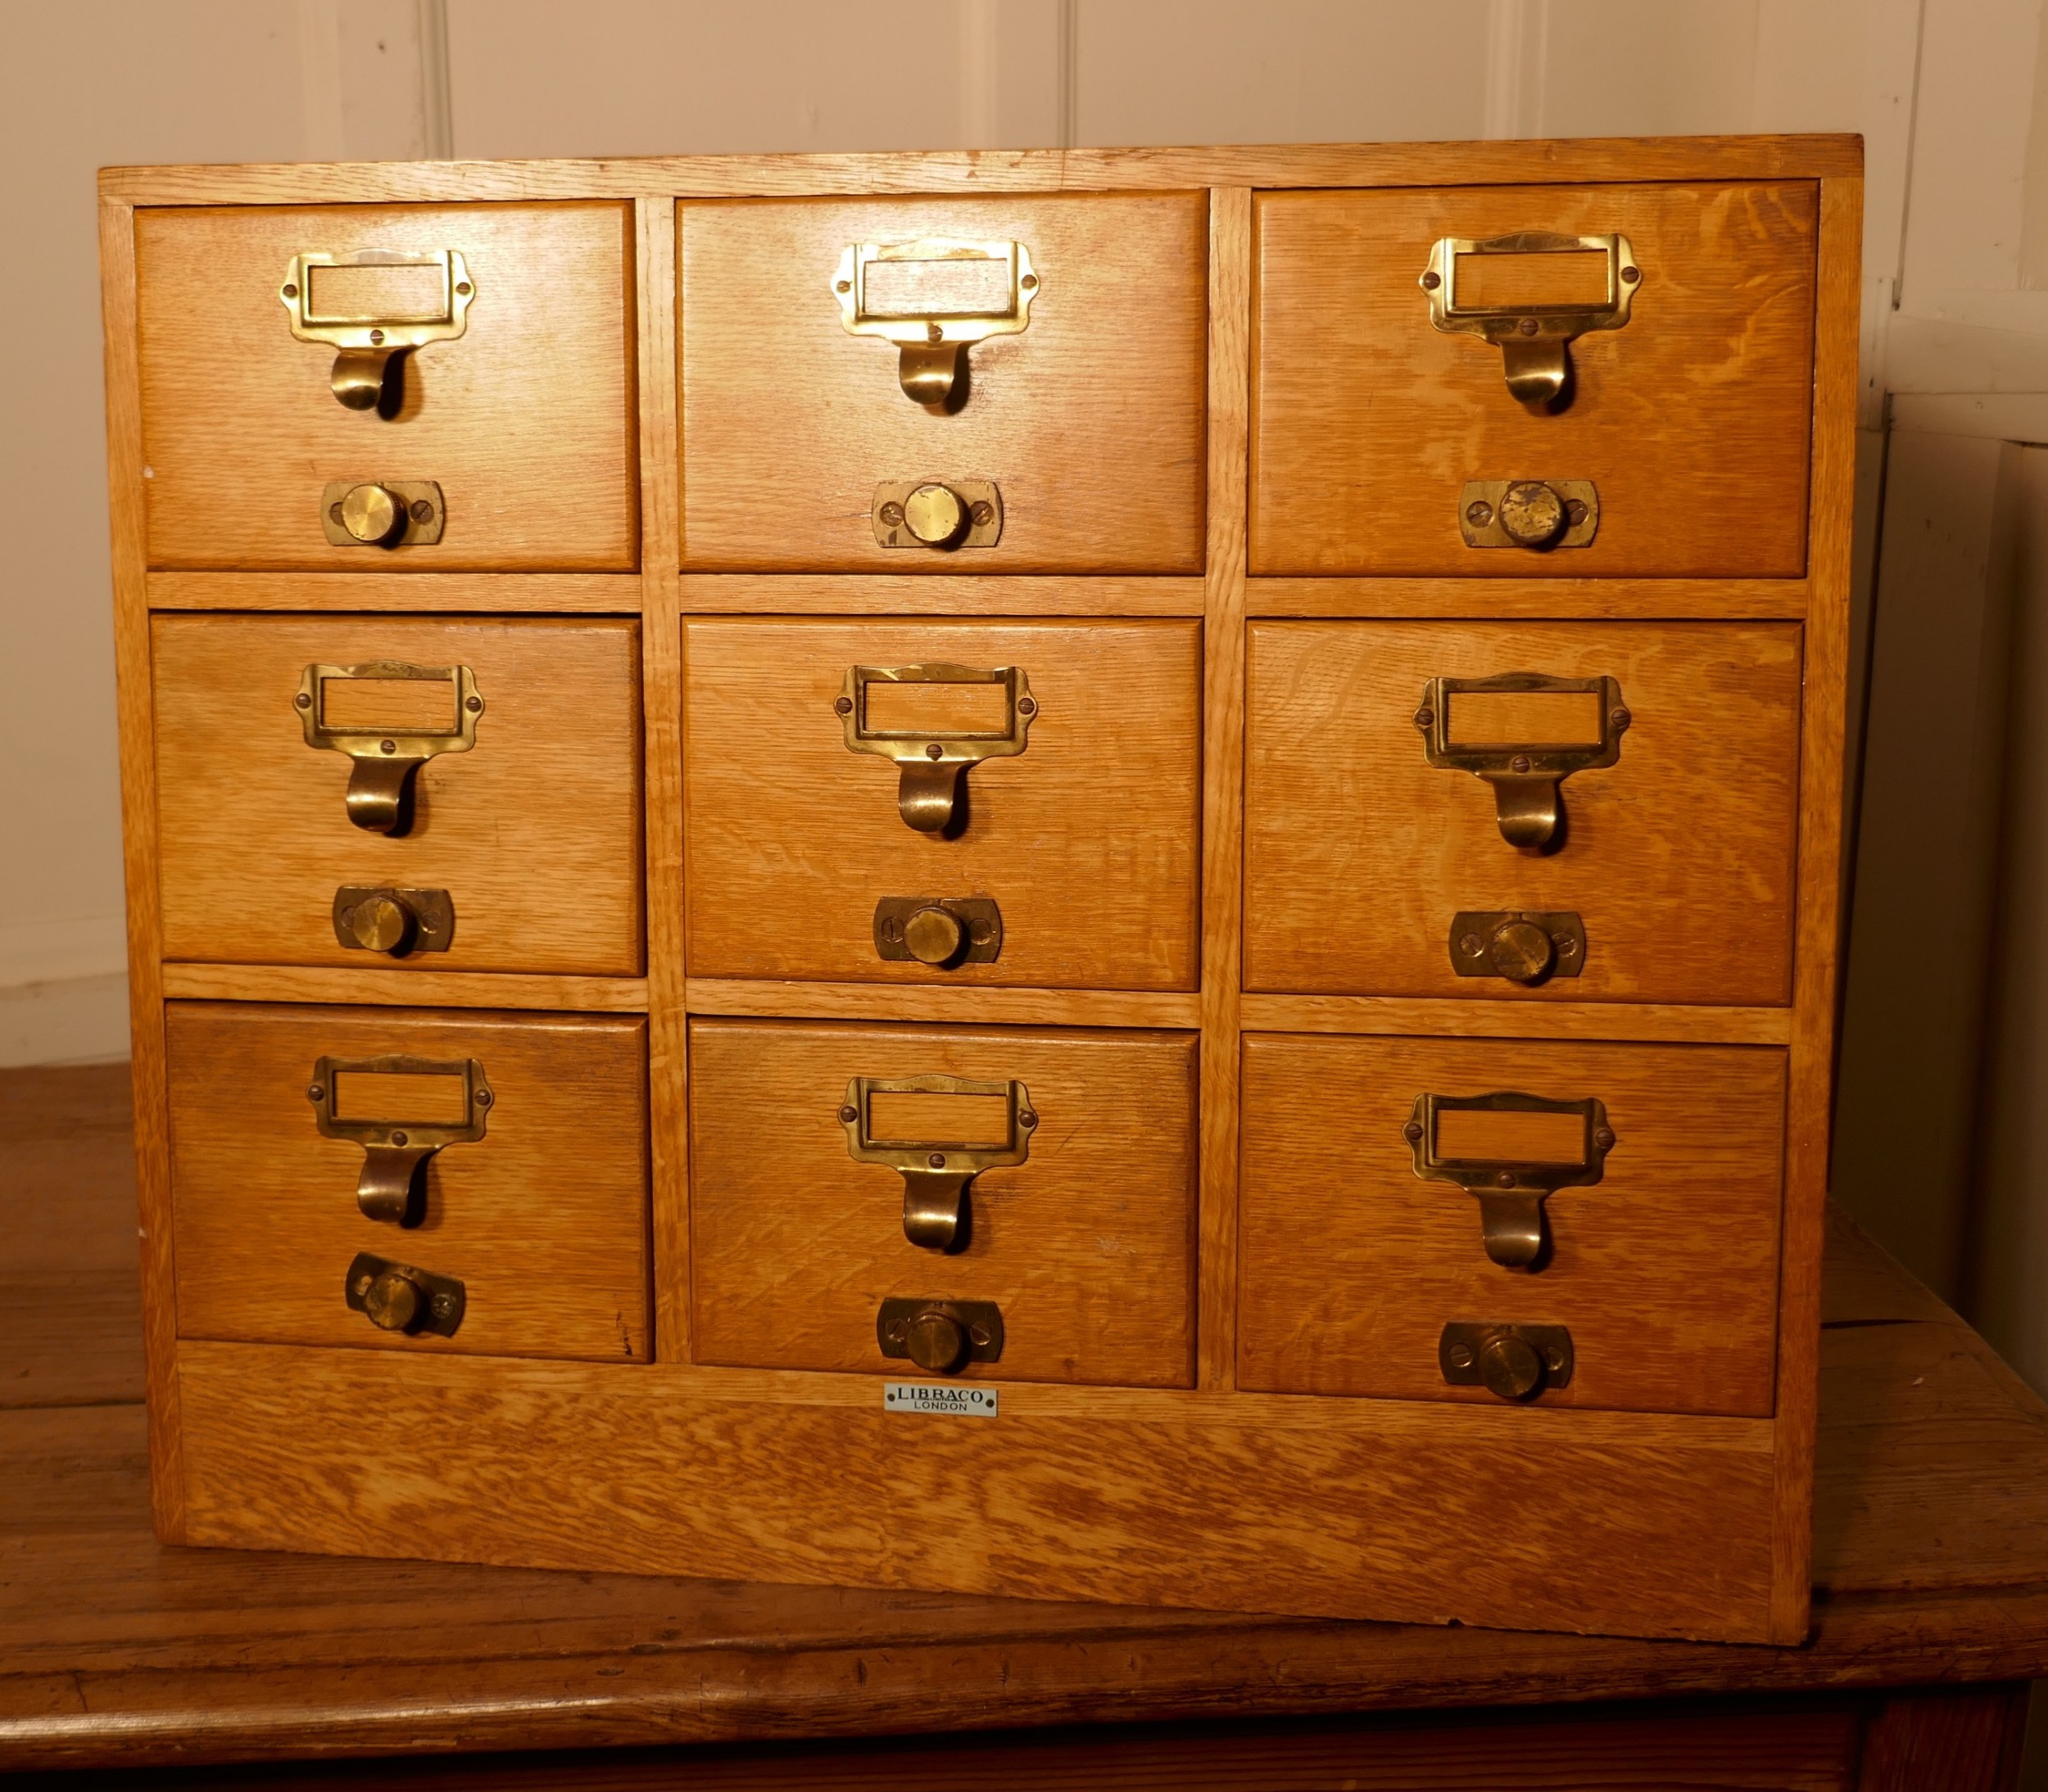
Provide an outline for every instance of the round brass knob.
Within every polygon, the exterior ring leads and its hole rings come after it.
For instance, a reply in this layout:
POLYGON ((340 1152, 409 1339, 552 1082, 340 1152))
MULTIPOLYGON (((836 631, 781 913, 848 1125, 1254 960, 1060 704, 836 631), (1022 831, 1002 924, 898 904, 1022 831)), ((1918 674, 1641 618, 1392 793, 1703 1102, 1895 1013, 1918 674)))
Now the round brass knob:
POLYGON ((929 1373, 948 1373, 958 1365, 967 1342, 964 1328, 955 1317, 939 1309, 931 1307, 918 1313, 908 1323, 906 1345, 910 1359, 920 1368, 929 1373))
POLYGON ((904 924, 904 944, 913 957, 927 965, 936 966, 946 963, 960 950, 963 938, 962 925, 955 916, 936 906, 928 906, 915 911, 904 924))
POLYGON ((1510 485, 1502 496, 1498 510, 1499 524, 1503 532, 1516 544, 1532 547, 1547 545, 1561 532, 1568 519, 1565 500, 1550 486, 1538 481, 1523 481, 1510 485))
POLYGON ((1525 1401, 1538 1390, 1543 1374, 1543 1361, 1534 1347, 1523 1338, 1502 1333, 1488 1339, 1481 1350, 1479 1361, 1482 1382, 1491 1392, 1505 1400, 1525 1401))
POLYGON ((967 507, 958 494, 943 484, 927 483, 914 489, 904 501, 904 523, 913 537, 923 544, 936 547, 950 545, 963 532, 969 517, 967 507))
POLYGON ((374 1325, 387 1331, 409 1332, 423 1316, 424 1304, 422 1292, 415 1283, 395 1270, 387 1269, 374 1278, 363 1297, 365 1312, 374 1325))
POLYGON ((360 900, 349 911, 345 923, 352 938, 365 949, 390 954, 398 953, 410 944, 417 929, 418 917, 410 906, 394 895, 379 893, 360 900))
POLYGON ((368 545, 380 545, 391 540, 402 526, 407 514, 406 504, 397 495, 379 484, 355 486, 342 498, 339 505, 342 526, 353 539, 368 545))
POLYGON ((1544 930, 1525 920, 1517 919, 1504 922, 1493 930, 1487 947, 1489 960, 1500 975, 1519 983, 1532 983, 1543 975, 1552 966, 1555 953, 1552 939, 1544 930))

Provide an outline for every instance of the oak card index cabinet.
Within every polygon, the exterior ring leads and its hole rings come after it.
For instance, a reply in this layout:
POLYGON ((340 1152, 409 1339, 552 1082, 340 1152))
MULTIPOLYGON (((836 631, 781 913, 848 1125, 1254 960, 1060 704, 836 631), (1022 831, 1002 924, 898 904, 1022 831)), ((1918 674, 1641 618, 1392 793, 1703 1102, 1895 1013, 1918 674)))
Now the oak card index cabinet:
POLYGON ((1767 138, 107 171, 102 188, 115 568, 156 1523, 183 1541, 1791 1643, 1805 1634, 1835 958, 1860 156, 1852 138, 1767 138))

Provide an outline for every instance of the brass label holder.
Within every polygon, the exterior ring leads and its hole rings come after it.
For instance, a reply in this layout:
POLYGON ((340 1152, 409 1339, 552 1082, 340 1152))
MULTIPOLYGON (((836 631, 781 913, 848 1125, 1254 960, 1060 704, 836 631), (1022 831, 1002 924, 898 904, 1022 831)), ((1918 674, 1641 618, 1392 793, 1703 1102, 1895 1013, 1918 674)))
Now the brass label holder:
POLYGON ((308 251, 293 256, 279 290, 295 339, 338 348, 329 381, 337 400, 350 410, 369 410, 379 405, 393 359, 428 343, 458 338, 466 333, 467 312, 475 292, 463 255, 453 250, 426 252, 366 250, 345 255, 308 251), (438 274, 438 298, 410 315, 385 315, 326 309, 315 294, 319 269, 369 267, 429 270, 438 274))
POLYGON ((965 398, 966 351, 976 342, 1026 330, 1039 283, 1027 248, 1017 242, 933 238, 900 244, 854 243, 842 254, 833 282, 845 329, 850 334, 877 337, 897 346, 900 387, 913 403, 937 412, 955 408, 965 398), (981 303, 943 308, 891 305, 885 293, 890 275, 908 264, 981 265, 974 271, 994 275, 995 294, 981 303))
POLYGON ((978 1081, 938 1074, 899 1079, 851 1078, 838 1116, 845 1131, 850 1156, 858 1162, 886 1165, 901 1174, 904 1186, 903 1225, 907 1239, 922 1248, 951 1253, 967 1244, 968 1190, 974 1178, 987 1169, 1020 1165, 1028 1158, 1031 1133, 1039 1122, 1025 1084, 1021 1080, 978 1081), (904 1140, 876 1138, 870 1131, 870 1097, 876 1093, 1002 1096, 1006 1102, 1006 1138, 1000 1144, 973 1144, 936 1139, 904 1140))
POLYGON ((460 1328, 466 1309, 465 1286, 456 1278, 363 1252, 353 1258, 344 1280, 344 1299, 348 1309, 363 1313, 377 1328, 413 1336, 423 1333, 445 1337, 452 1337, 460 1328))
POLYGON ((1546 1389, 1569 1387, 1575 1368, 1575 1353, 1570 1330, 1564 1326, 1452 1321, 1444 1326, 1439 1342, 1439 1368, 1447 1385, 1484 1387, 1501 1399, 1518 1402, 1532 1400, 1546 1389))
POLYGON ((1553 977, 1576 979, 1584 969, 1587 948, 1585 929, 1577 912, 1459 912, 1451 921, 1448 951, 1454 974, 1461 977, 1498 977, 1526 986, 1539 985, 1553 977))
POLYGON ((999 541, 1004 524, 1000 491, 993 480, 958 478, 883 482, 876 487, 872 508, 872 527, 877 545, 887 549, 921 549, 944 552, 958 549, 993 547, 999 541))
POLYGON ((877 1311, 876 1339, 884 1358, 908 1360, 929 1373, 953 1373, 968 1363, 999 1361, 1004 1346, 1004 1325, 999 1307, 993 1301, 891 1297, 882 1300, 877 1311))
POLYGON ((323 1056, 317 1060, 307 1091, 320 1136, 358 1143, 366 1153, 357 1188, 358 1206, 368 1219, 408 1227, 419 1225, 424 1216, 424 1165, 437 1152, 451 1144, 478 1141, 485 1136, 487 1113, 495 1099, 478 1059, 439 1061, 401 1054, 356 1060, 323 1056), (340 1118, 336 1112, 336 1076, 351 1073, 393 1075, 459 1076, 464 1080, 464 1118, 460 1121, 415 1120, 402 1117, 370 1120, 340 1118))
POLYGON ((404 958, 417 953, 442 953, 451 949, 455 928, 455 912, 451 894, 443 889, 343 885, 338 889, 332 906, 331 919, 337 942, 347 949, 376 952, 394 958, 404 958))
POLYGON ((402 835, 410 825, 414 775, 432 757, 472 750, 484 703, 469 666, 426 667, 401 662, 371 662, 351 666, 314 663, 305 667, 294 700, 307 747, 342 753, 352 762, 346 801, 347 817, 355 826, 375 834, 402 835), (446 730, 390 729, 330 724, 324 714, 326 685, 349 679, 389 682, 441 682, 452 685, 451 726, 446 730))
POLYGON ((1510 1090, 1471 1097, 1425 1093, 1418 1096, 1402 1134, 1411 1147, 1414 1174, 1425 1180, 1446 1182, 1463 1188, 1479 1201, 1484 1247, 1488 1259, 1504 1268, 1524 1269, 1539 1268, 1546 1240, 1545 1202, 1548 1194, 1561 1188, 1589 1186, 1602 1181, 1606 1156, 1615 1141, 1602 1100, 1559 1101, 1510 1090), (1520 1158, 1452 1158, 1439 1155, 1437 1143, 1439 1116, 1449 1111, 1483 1111, 1577 1115, 1582 1123, 1580 1153, 1577 1161, 1545 1161, 1520 1158))
POLYGON ((1440 333, 1474 334, 1502 349, 1507 389, 1518 401, 1538 412, 1557 408, 1568 396, 1570 342, 1581 334, 1624 328, 1642 276, 1629 238, 1622 234, 1571 236, 1543 232, 1524 232, 1486 239, 1439 238, 1433 246, 1420 283, 1428 296, 1430 323, 1440 333), (1457 288, 1459 260, 1480 256, 1599 253, 1606 257, 1606 296, 1597 302, 1539 303, 1518 306, 1469 305, 1461 301, 1457 288))
POLYGON ((1426 762, 1432 767, 1468 772, 1493 786, 1500 833, 1509 844, 1524 851, 1543 851, 1556 839, 1562 815, 1561 783, 1575 772, 1613 766, 1620 758, 1622 736, 1633 719, 1623 700, 1618 681, 1611 677, 1575 680, 1529 672, 1511 672, 1484 678, 1437 677, 1429 681, 1412 720, 1423 735, 1426 762), (1450 705, 1461 694, 1499 693, 1597 694, 1600 720, 1598 740, 1572 743, 1461 743, 1453 741, 1450 705))
POLYGON ((899 767, 899 810, 907 825, 921 833, 945 834, 956 819, 967 769, 988 758, 1022 754, 1038 706, 1023 669, 1013 666, 985 669, 950 663, 933 663, 904 667, 850 667, 835 708, 842 720, 847 749, 891 759, 899 767), (1005 725, 995 731, 940 732, 871 727, 867 722, 868 687, 875 684, 985 684, 1003 686, 1007 698, 1005 725))
POLYGON ((446 505, 441 486, 435 482, 390 479, 379 482, 344 479, 326 483, 321 497, 321 522, 324 537, 331 545, 392 549, 408 545, 433 545, 442 541, 446 518, 446 505))
POLYGON ((878 958, 885 962, 918 962, 936 969, 949 970, 961 966, 995 962, 999 957, 1003 941, 1002 919, 995 900, 983 897, 885 897, 877 900, 872 930, 878 958))

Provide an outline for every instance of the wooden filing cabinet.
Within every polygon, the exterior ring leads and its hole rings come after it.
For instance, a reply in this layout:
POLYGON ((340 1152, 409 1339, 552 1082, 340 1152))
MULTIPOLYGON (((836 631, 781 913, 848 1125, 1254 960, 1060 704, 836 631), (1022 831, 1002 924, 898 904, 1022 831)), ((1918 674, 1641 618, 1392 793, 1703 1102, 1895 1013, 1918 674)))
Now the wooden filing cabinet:
POLYGON ((1837 906, 1860 155, 1852 138, 1734 139, 109 172, 102 178, 111 477, 156 1515, 165 1537, 213 1543, 1789 1643, 1805 1635, 1837 906))

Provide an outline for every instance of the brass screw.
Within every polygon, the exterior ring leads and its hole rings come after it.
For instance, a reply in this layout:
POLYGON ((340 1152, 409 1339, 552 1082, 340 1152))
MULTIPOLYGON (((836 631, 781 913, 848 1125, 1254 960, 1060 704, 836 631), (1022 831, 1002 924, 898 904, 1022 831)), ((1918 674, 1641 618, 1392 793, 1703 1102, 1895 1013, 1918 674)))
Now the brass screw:
POLYGON ((1413 718, 1414 725, 1420 729, 1426 730, 1433 726, 1434 719, 1434 710, 1425 706, 1415 712, 1413 718))
POLYGON ((985 1347, 990 1342, 991 1333, 985 1324, 976 1324, 970 1327, 969 1334, 971 1341, 976 1346, 985 1347))
POLYGON ((472 695, 465 700, 465 708, 473 714, 480 713, 484 707, 483 701, 480 696, 472 695))
POLYGON ((1037 277, 1034 274, 1027 274, 1022 276, 1019 283, 1021 287, 1027 291, 1035 289, 1038 283, 1037 277))
POLYGON ((850 713, 854 707, 853 699, 842 695, 835 700, 834 706, 835 710, 838 714, 844 716, 850 713))
POLYGON ((905 514, 900 503, 891 500, 884 504, 881 508, 880 517, 885 526, 892 527, 901 526, 905 514))
POLYGON ((1452 1366, 1460 1369, 1470 1369, 1473 1361, 1473 1354, 1469 1346, 1461 1342, 1452 1346, 1448 1353, 1448 1360, 1452 1366))
POLYGON ((971 938, 976 944, 986 944, 993 938, 993 929, 986 921, 976 920, 972 923, 970 929, 971 938))
POLYGON ((908 1328, 905 1321, 899 1319, 890 1323, 888 1334, 892 1342, 900 1343, 906 1338, 908 1328))
POLYGON ((457 283, 455 290, 459 296, 468 296, 473 293, 472 284, 465 281, 457 283))
POLYGON ((927 1160, 930 1166, 934 1169, 941 1169, 945 1167, 946 1160, 943 1153, 934 1152, 930 1155, 927 1160))
POLYGON ((294 283, 288 283, 282 289, 283 296, 288 299, 297 298, 298 292, 298 287, 294 283))
POLYGON ((1561 956, 1568 956, 1577 950, 1577 943, 1570 934, 1561 932, 1552 934, 1553 945, 1561 956))
POLYGON ((437 1319, 445 1320, 453 1314, 455 1304, 452 1296, 442 1292, 432 1296, 430 1305, 433 1315, 437 1319))
POLYGON ((994 507, 985 500, 980 500, 972 505, 970 514, 972 523, 977 527, 985 527, 992 522, 994 516, 994 507))
POLYGON ((1023 1110, 1019 1112, 1017 1118, 1019 1125, 1026 1129, 1035 1128, 1038 1123, 1039 1117, 1034 1111, 1023 1110))
POLYGON ((1498 1174, 1495 1179, 1498 1186, 1504 1189, 1512 1189, 1516 1185, 1516 1179, 1512 1172, 1502 1171, 1498 1174))
POLYGON ((324 1086, 317 1082, 309 1086, 306 1092, 308 1099, 315 1102, 321 1101, 324 1095, 324 1086))
POLYGON ((381 329, 374 328, 369 333, 369 340, 374 344, 381 344, 385 339, 385 333, 381 329))
POLYGON ((388 738, 380 741, 380 749, 383 753, 389 754, 396 753, 395 740, 388 738))
POLYGON ((1609 712, 1609 725, 1618 732, 1624 731, 1631 725, 1633 718, 1630 712, 1624 707, 1618 707, 1609 712))
POLYGON ((928 324, 927 333, 928 341, 936 343, 943 341, 943 327, 939 324, 936 322, 928 324))
POLYGON ((360 1298, 366 1295, 372 1283, 373 1278, 368 1274, 363 1274, 356 1278, 353 1284, 353 1292, 360 1298))
POLYGON ((303 691, 296 695, 294 701, 296 707, 301 710, 310 709, 312 699, 310 695, 303 691))
POLYGON ((1545 1353, 1545 1359, 1547 1367, 1553 1372, 1561 1371, 1564 1366, 1564 1356, 1561 1349, 1552 1346, 1545 1353))
POLYGON ((1570 499, 1566 501, 1565 508, 1569 524, 1575 527, 1584 523, 1588 514, 1588 507, 1584 501, 1577 499, 1570 499))
POLYGON ((842 279, 836 283, 836 291, 842 294, 850 292, 851 289, 851 284, 850 281, 842 279))
POLYGON ((1527 772, 1530 770, 1531 762, 1527 755, 1516 755, 1511 761, 1511 770, 1519 774, 1527 772))
POLYGON ((1633 265, 1623 267, 1620 272, 1620 278, 1625 283, 1633 284, 1641 278, 1640 270, 1633 265))
POLYGON ((1603 1150, 1611 1147, 1615 1141, 1615 1136, 1611 1129, 1603 1127, 1597 1129, 1594 1134, 1594 1141, 1597 1146, 1603 1150))
POLYGON ((936 742, 928 744, 926 749, 926 754, 928 758, 936 761, 943 758, 944 749, 936 742))
POLYGON ((391 1143, 395 1147, 405 1147, 409 1142, 409 1136, 405 1131, 394 1131, 391 1135, 391 1143))
POLYGON ((330 505, 328 514, 331 519, 338 525, 343 525, 343 512, 342 505, 338 501, 330 505))
POLYGON ((1477 955, 1482 948, 1483 941, 1476 933, 1469 932, 1461 936, 1459 943, 1461 950, 1468 955, 1477 955))
POLYGON ((488 1108, 493 1104, 495 1097, 492 1091, 487 1087, 478 1088, 474 1098, 476 1106, 481 1108, 488 1108))
POLYGON ((1425 290, 1434 291, 1441 285, 1441 277, 1434 269, 1425 273, 1421 277, 1421 284, 1425 290))
POLYGON ((1017 713, 1027 717, 1035 714, 1038 707, 1034 699, 1028 696, 1019 698, 1017 705, 1017 713))
POLYGON ((1537 333, 1539 325, 1534 318, 1525 318, 1520 321, 1518 327, 1520 333, 1525 336, 1532 336, 1537 333))
POLYGON ((1468 522, 1475 528, 1484 528, 1492 523, 1493 517, 1493 506, 1484 501, 1476 501, 1469 506, 1466 514, 1468 522))
POLYGON ((844 1124, 850 1125, 856 1121, 859 1116, 859 1110, 854 1106, 849 1104, 841 1106, 838 1111, 839 1119, 844 1124))
POLYGON ((433 513, 431 503, 424 499, 413 500, 410 507, 410 514, 415 522, 424 523, 431 519, 433 513))
POLYGON ((1411 1120, 1404 1125, 1402 1130, 1404 1138, 1411 1144, 1419 1142, 1423 1136, 1424 1128, 1419 1122, 1411 1120))

